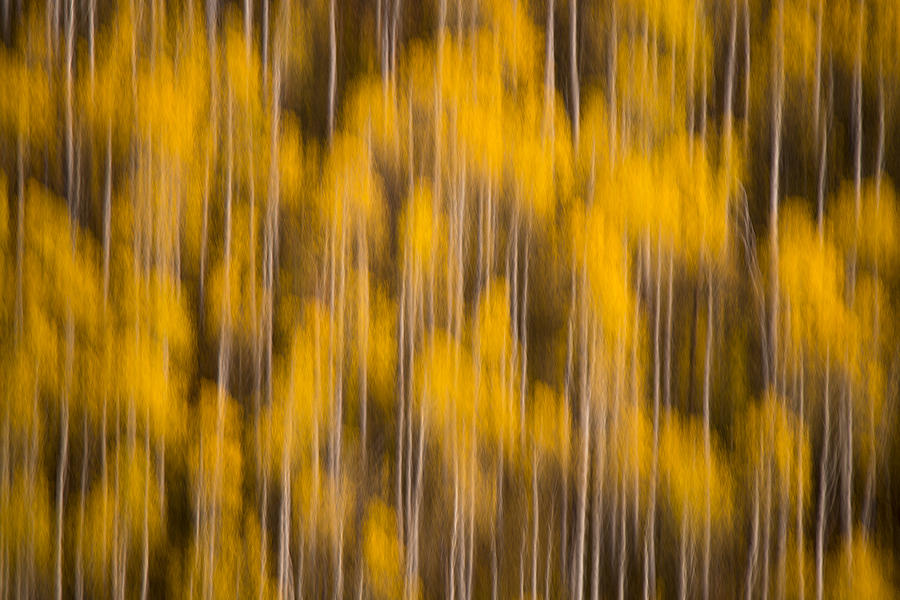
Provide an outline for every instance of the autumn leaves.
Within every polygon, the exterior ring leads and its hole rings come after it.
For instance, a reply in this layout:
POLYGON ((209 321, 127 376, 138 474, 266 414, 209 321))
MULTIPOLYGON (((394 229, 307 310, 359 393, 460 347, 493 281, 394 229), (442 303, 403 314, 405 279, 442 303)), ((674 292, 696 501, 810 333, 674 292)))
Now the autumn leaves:
POLYGON ((2 36, 0 108, 0 453, 0 595, 269 597, 756 596, 890 595, 892 583, 883 571, 896 544, 890 533, 897 364, 893 345, 898 231, 893 148, 898 8, 891 2, 530 1, 437 0, 426 2, 98 3, 90 0, 29 7, 2 36))

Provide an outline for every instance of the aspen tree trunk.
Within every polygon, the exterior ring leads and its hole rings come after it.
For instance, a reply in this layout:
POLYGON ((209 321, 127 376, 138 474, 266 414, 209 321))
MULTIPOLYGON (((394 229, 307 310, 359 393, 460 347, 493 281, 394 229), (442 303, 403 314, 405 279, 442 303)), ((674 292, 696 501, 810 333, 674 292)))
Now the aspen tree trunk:
POLYGON ((149 525, 148 521, 149 503, 150 456, 150 424, 149 403, 145 403, 145 459, 144 482, 143 525, 142 552, 142 567, 141 596, 142 600, 146 600, 148 591, 149 561, 149 525))
POLYGON ((772 365, 770 386, 774 384, 778 369, 778 342, 779 280, 778 268, 779 260, 778 234, 779 190, 783 93, 784 95, 784 77, 783 62, 784 40, 783 26, 784 0, 779 0, 778 6, 777 37, 773 51, 773 84, 775 89, 773 95, 773 155, 771 167, 770 190, 770 218, 769 222, 772 289, 769 338, 771 346, 771 365, 772 365))
MULTIPOLYGON (((870 460, 866 480, 866 485, 861 519, 864 530, 868 536, 871 525, 871 512, 874 495, 877 463, 876 450, 876 425, 875 400, 870 395, 868 399, 869 421, 869 446, 870 460)), ((882 171, 884 156, 885 134, 885 110, 883 65, 879 62, 879 90, 878 109, 879 113, 878 136, 875 171, 876 200, 876 213, 880 213, 882 171)), ((880 334, 880 289, 877 285, 874 292, 875 298, 873 310, 873 356, 877 356, 880 334)), ((877 282, 880 268, 880 262, 876 257, 874 267, 875 277, 877 282)))
POLYGON ((586 505, 586 497, 588 484, 591 410, 590 394, 588 390, 588 373, 584 372, 582 376, 582 394, 580 415, 581 419, 581 437, 582 441, 579 461, 580 473, 578 490, 579 494, 578 500, 579 510, 578 515, 576 541, 578 552, 578 566, 575 584, 575 598, 583 598, 584 560, 586 505))
POLYGON ((686 507, 684 507, 681 522, 680 549, 680 568, 679 591, 679 600, 685 600, 687 597, 688 576, 687 559, 689 530, 688 529, 688 512, 686 507))
POLYGON ((407 283, 408 261, 404 258, 401 279, 401 288, 399 308, 398 363, 399 376, 397 384, 398 392, 398 413, 396 483, 396 496, 398 532, 401 544, 404 543, 405 535, 404 493, 402 483, 404 470, 403 466, 404 448, 405 392, 406 388, 405 377, 405 320, 407 297, 407 283))
MULTIPOLYGON (((2 457, 2 467, 0 467, 0 508, 1 514, 7 514, 10 497, 10 474, 11 470, 10 463, 10 438, 11 434, 10 429, 11 410, 10 403, 7 401, 3 424, 2 457)), ((12 595, 10 591, 11 586, 9 581, 11 568, 9 564, 10 560, 9 556, 11 543, 10 536, 5 531, 0 534, 0 595, 12 595)))
POLYGON ((587 445, 589 430, 588 415, 589 407, 587 397, 588 382, 587 378, 588 344, 588 321, 586 295, 587 291, 586 265, 582 263, 579 308, 581 328, 580 411, 582 445, 578 464, 579 470, 578 493, 578 506, 576 520, 575 552, 573 569, 572 584, 575 598, 580 600, 583 596, 584 542, 584 533, 586 508, 585 503, 587 472, 587 445))
POLYGON ((802 356, 799 361, 799 372, 798 427, 796 460, 797 466, 797 491, 796 524, 798 585, 799 589, 798 596, 801 600, 805 599, 805 562, 804 558, 805 546, 805 534, 803 524, 804 503, 805 499, 803 485, 805 476, 803 466, 803 442, 805 429, 804 412, 804 385, 805 381, 804 364, 802 356))
POLYGON ((611 36, 609 52, 610 52, 609 79, 608 85, 610 90, 609 97, 610 106, 609 113, 610 126, 609 127, 609 137, 610 149, 609 153, 610 161, 610 168, 612 169, 616 163, 617 133, 617 123, 618 119, 617 110, 617 77, 618 55, 617 6, 618 0, 611 0, 611 24, 610 28, 611 36))
POLYGON ((729 178, 729 187, 731 184, 731 170, 733 166, 732 155, 733 140, 732 139, 733 117, 733 97, 735 70, 736 40, 737 34, 737 0, 732 0, 731 7, 731 15, 728 54, 728 63, 725 92, 725 138, 726 150, 725 154, 726 168, 726 174, 729 178))
POLYGON ((711 480, 711 443, 710 420, 710 388, 711 350, 713 333, 713 285, 711 267, 710 268, 708 285, 707 306, 707 321, 703 401, 705 482, 706 487, 705 506, 704 548, 703 561, 703 598, 709 598, 709 579, 711 532, 711 500, 710 496, 711 480))
MULTIPOLYGON (((318 523, 319 493, 321 476, 320 471, 320 426, 322 401, 326 392, 323 383, 324 375, 322 371, 322 339, 320 319, 316 318, 314 323, 315 355, 314 380, 315 404, 313 411, 313 420, 314 418, 312 453, 313 461, 313 502, 311 523, 318 523)), ((312 563, 316 565, 317 549, 317 535, 310 535, 310 549, 309 553, 312 563)), ((311 595, 325 595, 318 590, 318 578, 317 573, 314 569, 312 577, 313 582, 311 595)), ((302 594, 302 579, 298 578, 298 591, 302 594)), ((319 283, 320 288, 319 294, 323 293, 324 281, 319 283)), ((324 269, 322 279, 324 280, 324 269)))
POLYGON ((450 552, 448 586, 447 595, 451 600, 455 600, 457 588, 456 573, 458 545, 459 511, 459 447, 456 429, 454 425, 453 436, 453 479, 454 483, 453 488, 453 516, 451 538, 451 548, 450 552))
POLYGON ((745 74, 744 97, 744 110, 743 139, 745 147, 745 154, 748 154, 749 146, 750 101, 751 75, 750 67, 751 63, 750 8, 749 0, 744 0, 743 8, 744 16, 744 50, 745 54, 744 67, 745 74))
POLYGON ((816 542, 816 600, 821 600, 824 589, 824 546, 826 499, 828 483, 827 472, 827 465, 829 458, 830 412, 829 400, 830 396, 829 384, 830 376, 830 348, 826 348, 825 382, 823 414, 823 447, 820 462, 818 512, 816 542))
MULTIPOLYGON (((76 206, 74 174, 74 165, 75 161, 74 152, 73 78, 74 30, 75 17, 74 10, 74 0, 68 0, 68 19, 66 37, 66 78, 65 82, 66 96, 65 124, 66 134, 66 193, 70 219, 76 219, 76 206)), ((70 230, 74 247, 75 227, 70 230)))
POLYGON ((745 598, 749 600, 753 597, 753 583, 755 576, 756 564, 758 557, 759 529, 759 522, 760 496, 759 491, 760 467, 756 466, 754 472, 753 511, 751 533, 751 544, 746 581, 745 598))
MULTIPOLYGON (((850 267, 850 307, 853 307, 855 300, 857 264, 857 248, 860 232, 862 160, 862 52, 864 3, 860 0, 858 13, 857 48, 854 77, 854 90, 853 94, 855 139, 854 162, 855 212, 855 236, 850 267)), ((853 408, 853 394, 852 383, 848 378, 845 382, 845 403, 844 407, 845 427, 845 442, 842 479, 844 484, 843 505, 843 525, 846 548, 848 573, 852 573, 853 551, 852 495, 853 465, 853 432, 852 428, 853 408)))
POLYGON ((596 600, 599 596, 600 572, 600 554, 601 526, 604 515, 603 507, 604 487, 604 480, 606 464, 606 441, 600 434, 606 434, 607 430, 608 408, 608 394, 605 384, 599 386, 603 391, 603 396, 600 400, 600 417, 598 422, 594 425, 598 431, 598 435, 594 436, 594 482, 592 518, 593 556, 591 594, 592 600, 596 600))
MULTIPOLYGON (((769 579, 771 536, 772 490, 772 481, 771 449, 762 449, 761 455, 764 461, 763 465, 764 489, 764 506, 763 555, 762 578, 762 599, 768 598, 769 588, 769 579)), ((769 422, 769 430, 766 436, 767 441, 774 439, 773 430, 774 423, 769 422)))
POLYGON ((367 404, 368 368, 369 306, 369 279, 368 256, 368 243, 366 237, 366 225, 364 217, 358 225, 359 229, 357 242, 358 280, 358 308, 359 312, 358 323, 360 374, 359 392, 360 396, 360 421, 362 462, 363 470, 367 469, 367 404))
POLYGON ((83 447, 80 481, 80 495, 77 540, 76 561, 76 580, 75 584, 76 590, 75 594, 78 599, 82 598, 84 593, 84 578, 83 555, 84 529, 84 522, 86 495, 87 477, 87 469, 89 438, 87 412, 85 411, 83 415, 83 437, 82 441, 83 447))
MULTIPOLYGON (((640 323, 639 319, 641 306, 640 293, 645 271, 645 258, 642 252, 638 250, 634 289, 636 290, 632 326, 633 337, 631 341, 631 393, 634 412, 631 429, 632 440, 633 480, 633 532, 636 547, 639 534, 640 503, 639 470, 639 411, 638 372, 638 342, 637 337, 640 323)), ((627 566, 627 537, 626 518, 627 508, 625 495, 627 467, 622 471, 622 532, 619 562, 619 599, 624 598, 627 566)))
POLYGON ((538 551, 539 513, 538 478, 537 472, 538 468, 538 459, 537 455, 536 444, 532 441, 532 512, 533 516, 532 531, 532 567, 531 571, 532 595, 533 600, 537 600, 537 571, 538 565, 537 561, 538 551))
POLYGON ((577 0, 570 0, 570 19, 571 23, 570 32, 570 55, 572 107, 573 142, 575 153, 577 154, 579 145, 580 135, 580 95, 577 52, 577 0))
POLYGON ((335 597, 339 598, 343 596, 343 545, 344 525, 343 512, 345 500, 342 490, 342 436, 343 432, 344 366, 345 317, 346 301, 346 269, 348 213, 348 204, 345 197, 342 202, 339 281, 338 294, 338 312, 337 361, 336 374, 337 378, 336 391, 337 398, 334 425, 335 431, 333 491, 335 495, 335 506, 340 515, 338 518, 339 542, 335 550, 337 567, 336 588, 335 597))
POLYGON ((824 0, 819 0, 818 5, 816 24, 815 61, 814 74, 813 111, 814 130, 816 141, 818 141, 823 129, 820 116, 821 106, 822 53, 822 36, 824 16, 824 0))
MULTIPOLYGON (((233 111, 231 89, 228 93, 228 132, 227 136, 228 158, 226 182, 224 249, 224 259, 225 270, 223 292, 223 319, 220 329, 220 337, 217 381, 217 420, 214 480, 214 488, 211 496, 213 513, 209 563, 207 567, 211 578, 214 571, 215 559, 215 538, 218 525, 215 516, 218 512, 220 483, 222 476, 222 447, 224 443, 225 413, 226 396, 230 366, 230 357, 231 273, 232 188, 233 168, 233 111)), ((208 580, 207 589, 212 591, 212 582, 208 580)))
POLYGON ((668 257, 667 306, 666 318, 665 381, 665 390, 664 395, 666 409, 671 408, 671 379, 672 339, 673 329, 672 324, 673 306, 673 302, 674 252, 670 251, 668 257))
POLYGON ((20 129, 17 133, 17 210, 16 271, 15 331, 15 337, 17 345, 22 342, 24 334, 24 298, 23 294, 24 276, 25 199, 24 144, 24 134, 20 129))
MULTIPOLYGON (((281 36, 276 33, 275 54, 273 61, 273 74, 271 102, 272 117, 271 134, 271 157, 270 161, 266 259, 267 263, 265 282, 268 291, 266 311, 266 362, 265 366, 266 380, 266 402, 271 407, 272 397, 272 359, 276 252, 278 235, 280 187, 279 172, 279 151, 278 140, 280 120, 281 74, 283 55, 283 42, 281 36)), ((264 592, 268 542, 267 516, 268 510, 268 468, 263 468, 262 473, 262 499, 260 509, 261 537, 260 556, 260 595, 264 592)), ((282 6, 281 21, 287 21, 287 6, 282 6)), ((265 1, 264 15, 268 13, 268 0, 265 1)), ((268 466, 269 457, 267 450, 264 462, 268 466)), ((260 445, 258 428, 257 433, 257 446, 259 450, 260 445)), ((295 583, 299 592, 300 578, 295 583)), ((298 552, 298 564, 303 560, 298 552)), ((263 27, 268 27, 266 18, 263 27)))
MULTIPOLYGON (((696 116, 695 82, 696 44, 698 21, 698 5, 700 0, 692 0, 691 5, 691 38, 689 44, 688 55, 687 90, 686 90, 688 110, 688 135, 693 136, 695 132, 696 116)), ((693 154, 691 154, 691 163, 693 154)))
MULTIPOLYGON (((572 258, 570 296, 570 304, 567 328, 566 367, 564 385, 565 419, 566 432, 569 430, 572 411, 573 363, 573 356, 574 344, 573 340, 576 315, 576 277, 575 257, 573 252, 572 258)), ((560 533, 560 572, 568 578, 568 516, 569 460, 570 452, 565 452, 562 459, 562 515, 560 533)))
POLYGON ((74 325, 71 307, 69 307, 67 320, 66 335, 65 383, 60 406, 61 419, 60 428, 60 456, 57 474, 56 507, 57 518, 56 527, 56 581, 55 592, 57 600, 61 600, 64 594, 62 577, 63 549, 62 543, 63 537, 63 517, 65 505, 64 497, 68 456, 68 436, 71 383, 73 366, 74 342, 74 325))
MULTIPOLYGON (((821 147, 817 191, 817 227, 820 240, 820 244, 824 242, 824 212, 826 164, 828 141, 828 125, 823 120, 820 133, 821 147)), ((833 79, 830 74, 829 81, 828 99, 826 107, 826 111, 830 113, 830 107, 833 83, 833 79)))
POLYGON ((661 238, 657 236, 657 258, 656 283, 654 297, 654 335, 653 350, 654 354, 653 393, 653 434, 650 481, 650 494, 645 543, 644 570, 644 598, 656 598, 656 565, 655 542, 656 500, 657 491, 659 432, 660 382, 660 311, 662 268, 661 238))
POLYGON ((291 493, 290 468, 290 460, 293 442, 294 405, 295 399, 294 393, 295 371, 292 363, 290 377, 290 385, 291 393, 288 403, 285 440, 282 452, 282 501, 279 524, 278 580, 278 598, 284 598, 287 591, 287 581, 290 568, 289 545, 291 493))
POLYGON ((335 13, 335 0, 330 0, 329 5, 329 47, 330 57, 329 80, 329 86, 328 90, 329 100, 327 118, 327 133, 329 144, 330 145, 333 135, 334 125, 334 109, 336 89, 336 36, 335 13))

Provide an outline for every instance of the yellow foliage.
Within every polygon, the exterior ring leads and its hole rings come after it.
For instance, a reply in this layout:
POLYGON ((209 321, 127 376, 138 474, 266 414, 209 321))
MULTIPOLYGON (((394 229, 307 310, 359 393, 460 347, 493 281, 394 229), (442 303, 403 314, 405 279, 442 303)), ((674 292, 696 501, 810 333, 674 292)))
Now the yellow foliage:
POLYGON ((194 445, 189 454, 189 474, 195 489, 202 491, 204 503, 214 503, 224 515, 233 517, 239 514, 243 501, 241 486, 243 461, 240 443, 240 419, 239 408, 226 392, 217 390, 215 384, 205 380, 201 383, 200 398, 191 422, 198 424, 193 436, 194 445))
POLYGON ((569 453, 570 439, 569 423, 566 409, 557 392, 539 381, 534 385, 530 407, 528 427, 533 437, 534 442, 542 455, 548 457, 561 463, 569 453))
POLYGON ((21 470, 14 470, 8 491, 8 495, 0 504, 0 541, 4 542, 13 565, 18 557, 26 561, 29 557, 26 553, 32 552, 39 575, 50 576, 51 559, 54 550, 51 544, 51 532, 55 531, 51 510, 47 480, 40 476, 32 478, 21 470))
POLYGON ((125 537, 128 541, 128 552, 131 557, 140 556, 142 551, 145 507, 147 516, 148 544, 152 552, 161 542, 165 535, 162 525, 159 488, 157 484, 155 459, 148 458, 144 451, 143 443, 139 442, 130 448, 124 443, 118 447, 112 459, 111 472, 117 469, 119 479, 118 500, 119 504, 118 509, 126 531, 125 537))
MULTIPOLYGON (((224 321, 227 330, 242 344, 248 344, 258 324, 258 315, 253 312, 253 292, 251 271, 258 269, 261 235, 256 233, 257 244, 255 257, 250 257, 249 236, 250 210, 248 206, 240 205, 232 208, 232 243, 230 263, 226 266, 224 258, 213 266, 209 275, 208 296, 205 302, 208 322, 215 327, 209 330, 211 335, 218 336, 224 321), (227 274, 229 297, 225 298, 226 276, 227 274), (227 308, 222 304, 227 304, 228 313, 222 312, 227 308)), ((260 310, 266 297, 262 284, 262 278, 257 272, 256 281, 256 309, 260 310)), ((259 226, 261 221, 258 215, 254 223, 259 226)), ((259 212, 259 204, 254 209, 259 212)))
POLYGON ((254 40, 249 41, 245 38, 243 26, 237 13, 233 7, 228 7, 225 21, 224 44, 224 67, 230 91, 239 107, 251 114, 259 114, 261 107, 259 94, 260 86, 260 76, 259 51, 254 40))
POLYGON ((842 542, 840 551, 832 556, 829 567, 824 571, 830 576, 826 588, 829 597, 838 598, 882 598, 887 600, 897 597, 897 593, 892 584, 890 576, 892 560, 891 556, 877 547, 873 542, 866 539, 861 533, 857 533, 848 549, 847 542, 842 542), (848 572, 848 550, 852 550, 852 561, 848 572))
POLYGON ((85 545, 85 561, 88 581, 99 587, 105 582, 112 568, 114 549, 114 516, 117 508, 116 504, 113 484, 100 481, 92 490, 86 502, 84 521, 84 537, 90 542, 85 545))
POLYGON ((784 65, 785 75, 788 80, 798 80, 806 82, 811 82, 814 76, 816 35, 816 25, 814 19, 814 14, 809 4, 798 0, 789 0, 784 3, 784 38, 786 47, 790 49, 784 53, 784 65))
POLYGON ((64 349, 66 326, 71 315, 78 343, 91 343, 97 333, 100 292, 97 274, 97 249, 93 237, 87 235, 75 225, 71 225, 64 202, 35 181, 29 181, 26 190, 25 225, 26 251, 24 273, 26 328, 33 332, 28 338, 38 356, 46 350, 48 361, 54 356, 62 358, 65 353, 54 350, 58 338, 60 348, 64 349), (74 246, 71 227, 75 227, 74 246))
POLYGON ((403 562, 403 553, 399 541, 396 520, 396 512, 382 501, 375 499, 369 503, 364 526, 363 550, 368 576, 367 580, 376 598, 400 598, 403 584, 401 570, 403 562))
POLYGON ((897 230, 900 226, 897 211, 895 190, 889 177, 883 176, 879 189, 877 183, 870 179, 864 180, 860 193, 859 215, 857 220, 856 207, 856 190, 850 181, 843 184, 838 195, 837 204, 832 220, 837 243, 848 253, 856 249, 861 260, 872 264, 890 266, 895 265, 898 254, 898 245, 897 230))
POLYGON ((355 224, 358 218, 363 227, 370 221, 379 219, 383 210, 380 185, 377 175, 373 170, 371 149, 368 142, 360 134, 338 133, 335 138, 326 162, 323 195, 320 209, 325 220, 331 223, 334 232, 346 226, 355 224))
POLYGON ((477 309, 477 336, 480 359, 489 365, 498 365, 505 360, 512 349, 512 342, 510 333, 509 297, 508 286, 505 279, 497 279, 489 287, 487 292, 483 294, 477 309))
MULTIPOLYGON (((622 475, 630 480, 636 477, 643 487, 649 480, 650 466, 652 451, 652 424, 640 406, 630 402, 619 402, 618 407, 618 425, 613 434, 606 437, 608 463, 614 465, 622 475)), ((613 416, 607 418, 617 418, 613 416)))
POLYGON ((281 118, 278 145, 278 163, 279 187, 282 199, 288 207, 296 210, 303 195, 306 182, 302 141, 298 122, 291 112, 284 111, 281 118))
MULTIPOLYGON (((777 397, 770 391, 760 404, 752 403, 742 421, 746 430, 740 434, 740 443, 747 458, 746 469, 766 468, 767 464, 773 470, 777 488, 786 493, 792 503, 797 504, 797 477, 798 469, 802 469, 802 498, 799 500, 805 504, 810 491, 812 468, 809 434, 803 423, 791 412, 785 406, 786 399, 777 397), (797 455, 798 440, 800 444, 800 456, 797 455)), ((745 475, 752 479, 753 475, 749 470, 745 475)))
POLYGON ((23 136, 27 142, 37 145, 48 143, 53 130, 51 115, 55 114, 52 109, 53 103, 48 75, 40 62, 31 62, 14 55, 3 49, 0 53, 0 81, 4 82, 4 91, 0 96, 0 130, 4 130, 13 136, 23 136))
POLYGON ((313 450, 314 432, 320 431, 323 439, 331 420, 331 405, 333 397, 328 388, 330 331, 330 325, 327 309, 317 301, 309 301, 304 308, 303 322, 293 333, 289 355, 277 363, 274 375, 275 396, 271 405, 266 408, 262 418, 266 435, 264 440, 275 474, 281 469, 282 454, 286 451, 292 465, 308 457, 313 450))
POLYGON ((196 158, 196 139, 207 121, 208 87, 208 75, 205 67, 207 60, 204 54, 205 44, 196 36, 187 40, 177 62, 167 54, 156 58, 152 65, 144 65, 137 84, 139 97, 137 119, 142 133, 155 143, 154 149, 164 156, 171 156, 184 163, 196 158))
MULTIPOLYGON (((664 496, 671 505, 679 522, 685 516, 694 531, 699 531, 704 522, 707 490, 707 475, 702 425, 694 419, 684 420, 672 413, 667 413, 662 418, 659 453, 661 479, 665 492, 664 496)), ((719 443, 712 436, 709 472, 709 494, 710 514, 714 531, 724 531, 731 527, 733 513, 732 478, 729 466, 717 447, 719 443)))
POLYGON ((410 261, 410 265, 421 273, 430 269, 431 259, 439 255, 441 222, 440 215, 434 213, 432 190, 425 182, 419 182, 416 186, 413 195, 406 204, 401 219, 401 230, 405 245, 405 251, 410 261))
POLYGON ((396 305, 381 285, 373 288, 370 310, 367 350, 367 359, 369 386, 373 397, 385 410, 390 409, 393 403, 396 381, 397 346, 396 335, 396 305))
POLYGON ((790 203, 781 212, 780 235, 779 278, 784 299, 788 306, 789 327, 793 340, 821 356, 825 355, 827 348, 837 349, 842 346, 851 327, 851 320, 843 302, 843 266, 839 256, 829 239, 820 239, 802 208, 790 203))
POLYGON ((447 439, 442 440, 448 445, 447 453, 450 457, 455 450, 451 445, 455 433, 471 423, 473 412, 473 367, 467 350, 461 347, 458 341, 443 331, 438 331, 433 335, 433 340, 417 358, 416 377, 417 398, 430 420, 433 420, 439 433, 447 439))
POLYGON ((578 234, 573 241, 578 259, 578 268, 586 270, 591 307, 600 320, 603 331, 608 341, 612 343, 618 336, 627 336, 632 315, 632 299, 630 290, 626 250, 622 233, 615 227, 608 214, 595 203, 583 219, 576 211, 575 219, 584 223, 583 229, 579 228, 578 234))
POLYGON ((482 370, 476 410, 476 426, 481 428, 480 435, 499 448, 501 444, 508 458, 524 458, 519 454, 516 441, 521 428, 519 407, 516 399, 519 388, 518 374, 510 381, 508 372, 503 378, 499 369, 486 366, 482 370))
POLYGON ((500 43, 500 53, 505 72, 518 73, 518 78, 513 82, 525 85, 539 80, 538 71, 542 66, 540 49, 546 47, 543 37, 535 28, 528 13, 527 6, 523 3, 517 5, 501 0, 494 0, 484 4, 489 29, 492 30, 492 37, 500 43))

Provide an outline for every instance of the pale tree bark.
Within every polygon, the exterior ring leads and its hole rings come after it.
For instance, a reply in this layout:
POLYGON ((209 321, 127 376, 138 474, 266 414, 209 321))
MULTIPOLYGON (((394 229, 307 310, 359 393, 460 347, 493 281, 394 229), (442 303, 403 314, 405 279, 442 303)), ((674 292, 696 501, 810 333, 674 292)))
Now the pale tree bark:
MULTIPOLYGON (((870 395, 868 399, 869 452, 870 459, 867 471, 865 492, 863 501, 861 518, 863 530, 867 536, 870 532, 872 505, 873 503, 877 464, 875 399, 870 395)), ((875 192, 876 214, 880 214, 881 192, 885 139, 885 111, 883 66, 880 60, 879 65, 878 136, 875 171, 875 192)), ((880 341, 880 287, 876 286, 874 291, 875 297, 873 311, 873 332, 872 355, 877 357, 880 341)), ((881 267, 880 262, 876 257, 873 267, 876 281, 881 267)))
POLYGON ((733 146, 732 132, 733 128, 733 103, 736 56, 737 21, 737 0, 732 0, 728 53, 728 62, 725 91, 725 126, 725 152, 726 174, 730 179, 733 166, 732 150, 733 146))
POLYGON ((653 436, 651 462, 649 501, 644 552, 644 598, 656 598, 656 561, 655 538, 656 507, 658 467, 660 393, 660 312, 662 268, 662 254, 661 239, 657 237, 657 262, 655 291, 653 295, 654 311, 654 337, 653 344, 654 360, 653 383, 653 436))
POLYGON ((778 341, 779 279, 778 266, 779 262, 778 229, 780 165, 784 84, 783 54, 784 50, 784 30, 783 26, 784 0, 779 0, 777 11, 777 31, 773 49, 773 83, 774 90, 772 95, 773 107, 773 149, 770 180, 770 204, 769 225, 771 264, 771 300, 769 334, 770 349, 771 379, 767 385, 774 385, 778 369, 778 341))
POLYGON ((74 324, 71 309, 69 306, 66 330, 65 379, 60 406, 61 421, 60 426, 60 456, 57 474, 56 539, 56 579, 55 592, 57 600, 61 600, 63 596, 63 519, 65 504, 64 498, 66 475, 68 459, 69 416, 73 370, 74 348, 74 324))
MULTIPOLYGON (((756 565, 758 558, 759 534, 760 490, 759 492, 761 469, 759 463, 754 469, 753 499, 752 503, 753 507, 753 511, 751 531, 751 546, 746 579, 745 598, 749 600, 753 597, 753 582, 755 577, 756 565)), ((762 444, 760 441, 760 448, 762 444)))
POLYGON ((744 51, 745 55, 744 60, 744 107, 743 140, 745 147, 745 155, 749 149, 749 128, 750 116, 751 60, 750 9, 749 0, 744 0, 743 8, 744 16, 744 51))
POLYGON ((222 456, 224 441, 226 398, 230 367, 231 291, 232 186, 233 174, 233 102, 230 88, 228 94, 228 121, 227 144, 228 157, 227 162, 224 241, 224 280, 222 304, 223 319, 220 328, 220 335, 217 380, 217 412, 215 462, 213 476, 214 485, 211 496, 212 522, 206 524, 212 527, 209 546, 209 561, 207 565, 207 590, 211 592, 213 588, 211 580, 216 558, 215 535, 218 524, 215 517, 218 511, 220 484, 223 474, 222 456))
POLYGON ((572 589, 574 593, 574 597, 580 600, 583 596, 584 548, 584 531, 586 515, 586 508, 585 503, 587 475, 587 445, 590 428, 588 421, 589 408, 588 401, 588 357, 589 349, 587 336, 589 329, 586 298, 587 293, 586 282, 586 265, 582 263, 580 293, 578 298, 580 321, 581 364, 580 373, 580 405, 579 416, 581 423, 581 439, 582 445, 578 462, 579 473, 578 488, 578 504, 576 516, 576 532, 574 541, 575 553, 573 560, 572 589))
POLYGON ((333 135, 334 125, 334 117, 336 86, 336 78, 337 70, 335 10, 335 0, 330 0, 329 5, 329 45, 330 59, 328 93, 327 133, 329 144, 330 145, 333 135))
POLYGON ((576 155, 578 151, 580 136, 580 94, 577 51, 577 33, 578 11, 577 0, 570 0, 570 67, 572 113, 573 135, 573 142, 576 155))
POLYGON ((830 424, 830 392, 829 388, 830 378, 830 348, 826 348, 825 379, 823 401, 823 438, 819 474, 819 490, 816 545, 816 600, 821 600, 824 590, 824 546, 826 502, 828 483, 828 472, 830 424))
POLYGON ((703 398, 704 449, 705 471, 705 484, 706 488, 705 501, 704 549, 703 554, 703 598, 709 598, 709 577, 711 542, 711 504, 710 491, 712 483, 711 478, 711 443, 710 420, 710 388, 711 350, 713 334, 713 280, 710 266, 707 301, 707 319, 703 398))
POLYGON ((801 600, 805 599, 805 533, 803 524, 804 506, 805 499, 803 485, 805 474, 803 468, 803 444, 805 429, 805 399, 804 395, 805 375, 804 363, 801 357, 799 361, 798 427, 796 456, 797 470, 797 487, 796 492, 797 496, 796 517, 797 561, 798 587, 798 596, 801 600))
MULTIPOLYGON (((853 107, 854 111, 854 179, 855 201, 855 235, 850 264, 850 304, 851 310, 855 302, 857 264, 858 260, 858 241, 860 233, 862 178, 862 138, 863 134, 862 113, 862 74, 864 3, 860 0, 858 9, 857 46, 854 74, 853 107)), ((853 399, 854 391, 849 376, 844 383, 845 387, 844 419, 844 455, 842 463, 843 501, 843 529, 846 552, 848 573, 852 573, 853 553, 853 525, 852 496, 853 466, 853 399)))

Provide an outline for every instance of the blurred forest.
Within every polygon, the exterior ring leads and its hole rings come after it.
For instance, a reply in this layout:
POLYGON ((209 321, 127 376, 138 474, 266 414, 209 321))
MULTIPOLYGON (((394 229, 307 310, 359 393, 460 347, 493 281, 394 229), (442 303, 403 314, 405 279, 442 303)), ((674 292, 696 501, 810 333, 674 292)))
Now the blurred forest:
POLYGON ((0 2, 0 597, 445 598, 543 597, 895 598, 900 547, 900 347, 900 218, 894 184, 900 173, 900 3, 895 0, 49 0, 0 2))

